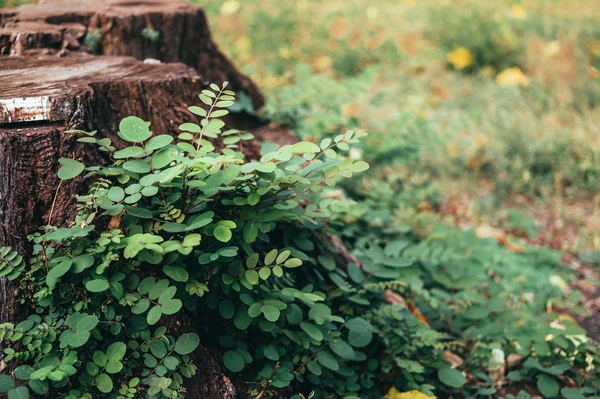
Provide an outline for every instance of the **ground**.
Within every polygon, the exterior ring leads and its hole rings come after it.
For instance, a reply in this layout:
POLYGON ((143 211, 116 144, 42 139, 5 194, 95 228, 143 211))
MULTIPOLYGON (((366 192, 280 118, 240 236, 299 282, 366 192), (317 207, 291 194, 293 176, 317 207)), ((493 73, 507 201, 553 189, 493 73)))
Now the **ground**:
MULTIPOLYGON (((349 127, 364 129, 371 134, 363 156, 379 167, 381 177, 400 174, 413 181, 428 181, 426 193, 435 193, 433 202, 426 194, 417 194, 406 202, 422 212, 437 212, 458 226, 485 229, 538 246, 547 246, 562 252, 564 261, 577 271, 588 310, 597 311, 597 291, 589 281, 597 280, 600 261, 600 107, 600 48, 600 3, 587 1, 433 1, 329 1, 307 0, 295 2, 218 0, 204 2, 217 43, 266 91, 269 102, 265 115, 291 127, 303 138, 316 138, 337 133, 349 127)), ((587 324, 588 329, 597 337, 598 326, 587 324)))

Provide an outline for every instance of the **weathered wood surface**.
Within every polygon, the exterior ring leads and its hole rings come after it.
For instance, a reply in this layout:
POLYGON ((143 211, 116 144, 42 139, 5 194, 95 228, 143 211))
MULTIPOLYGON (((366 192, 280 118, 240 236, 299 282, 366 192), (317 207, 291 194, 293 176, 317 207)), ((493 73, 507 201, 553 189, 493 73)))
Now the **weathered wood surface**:
MULTIPOLYGON (((143 1, 88 1, 49 0, 43 4, 23 6, 13 10, 0 10, 0 245, 9 245, 22 250, 27 250, 26 236, 48 221, 49 210, 53 201, 52 224, 68 224, 74 214, 74 197, 87 188, 80 178, 63 183, 57 196, 59 157, 69 157, 81 160, 88 165, 107 161, 93 146, 77 143, 76 137, 63 133, 68 129, 98 130, 101 136, 110 137, 118 147, 122 144, 115 134, 120 120, 125 116, 134 115, 148 121, 156 134, 177 134, 179 123, 199 120, 186 109, 190 105, 201 105, 196 95, 210 83, 228 80, 235 91, 244 90, 257 109, 265 101, 255 85, 232 65, 211 40, 203 10, 196 6, 169 0, 143 1), (91 31, 100 32, 98 56, 87 54, 86 35, 91 31), (147 40, 140 33, 150 26, 161 34, 156 42, 147 40)), ((205 315, 172 320, 173 327, 187 331, 193 329, 206 338, 198 352, 198 374, 188 384, 188 398, 233 398, 237 395, 235 386, 222 371, 219 363, 214 326, 209 322, 203 323, 205 315)), ((232 113, 225 119, 227 127, 250 130, 258 139, 243 148, 249 158, 258 156, 261 141, 268 140, 282 145, 296 141, 289 131, 245 113, 232 113)), ((17 285, 0 278, 0 322, 14 320, 20 309, 14 302, 17 285)))
POLYGON ((141 60, 151 58, 166 62, 181 62, 196 69, 206 83, 219 83, 225 80, 231 81, 233 90, 247 92, 256 110, 264 104, 264 98, 254 83, 240 72, 221 52, 212 40, 204 11, 200 7, 183 1, 163 0, 47 0, 39 4, 24 5, 14 9, 0 10, 0 55, 22 55, 41 50, 48 54, 64 54, 74 51, 94 52, 99 55, 122 56, 131 56, 141 60), (155 30, 160 35, 154 41, 144 37, 142 33, 146 28, 155 30), (96 48, 89 48, 90 43, 97 44, 96 48), (97 40, 88 40, 96 35, 97 40))

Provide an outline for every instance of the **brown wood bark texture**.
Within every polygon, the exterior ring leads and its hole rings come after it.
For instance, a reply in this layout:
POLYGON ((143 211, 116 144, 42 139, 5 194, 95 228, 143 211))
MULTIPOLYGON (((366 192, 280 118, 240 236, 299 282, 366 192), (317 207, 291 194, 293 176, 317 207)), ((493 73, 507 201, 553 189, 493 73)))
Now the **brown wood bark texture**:
MULTIPOLYGON (((77 143, 75 136, 63 133, 68 129, 98 130, 100 135, 112 138, 117 146, 122 145, 115 134, 120 119, 132 114, 149 121, 155 134, 177 134, 179 123, 198 120, 186 109, 190 105, 200 105, 197 94, 210 83, 231 82, 232 89, 245 91, 258 109, 265 101, 254 84, 237 70, 212 42, 204 12, 197 6, 170 0, 126 1, 88 1, 48 0, 42 4, 24 6, 11 10, 0 10, 0 243, 26 252, 28 245, 26 237, 47 221, 53 200, 52 224, 68 224, 74 214, 74 197, 87 188, 81 178, 64 184, 58 192, 58 159, 62 157, 76 158, 89 165, 106 161, 94 146, 77 143), (100 32, 96 57, 85 52, 92 50, 85 44, 86 33, 100 32), (157 41, 146 40, 141 33, 145 28, 155 29, 160 35, 157 41), (162 61, 143 62, 147 57, 162 61)), ((205 346, 197 351, 199 372, 187 385, 189 398, 235 398, 241 395, 220 367, 213 329, 198 316, 172 319, 168 324, 180 331, 197 330, 205 346)), ((248 157, 257 157, 262 139, 285 145, 295 140, 289 131, 271 124, 265 125, 251 114, 230 114, 226 121, 228 127, 249 130, 258 138, 243 149, 248 157)), ((14 302, 17 285, 0 278, 0 322, 14 320, 25 310, 14 302)))
POLYGON ((14 9, 0 10, 0 55, 24 55, 41 49, 47 52, 63 52, 84 50, 93 51, 99 55, 130 56, 142 60, 151 58, 166 62, 181 62, 196 69, 205 83, 220 83, 225 80, 230 81, 234 91, 244 90, 252 100, 256 110, 264 104, 264 98, 254 83, 240 72, 221 52, 212 40, 204 11, 199 7, 182 1, 172 0, 109 1, 105 0, 47 0, 43 3, 26 5, 14 9), (143 37, 142 33, 145 28, 153 29, 159 33, 157 40, 153 41, 143 37), (91 37, 99 33, 96 49, 87 48, 85 37, 91 37))

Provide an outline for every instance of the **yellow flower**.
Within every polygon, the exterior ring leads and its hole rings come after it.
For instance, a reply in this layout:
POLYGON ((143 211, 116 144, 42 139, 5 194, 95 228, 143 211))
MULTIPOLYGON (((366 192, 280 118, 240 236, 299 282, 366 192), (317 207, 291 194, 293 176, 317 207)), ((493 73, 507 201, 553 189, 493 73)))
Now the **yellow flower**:
POLYGON ((472 55, 468 49, 463 47, 460 47, 452 51, 447 54, 447 61, 452 64, 455 69, 461 70, 473 64, 474 60, 472 55))
POLYGON ((497 84, 508 87, 521 86, 527 87, 529 84, 529 79, 517 66, 512 68, 507 68, 497 75, 496 80, 497 84))
POLYGON ((332 65, 332 60, 330 57, 325 55, 322 55, 315 58, 314 63, 315 68, 319 70, 325 70, 329 69, 332 65))
POLYGON ((407 392, 401 393, 395 388, 397 387, 392 387, 389 391, 384 397, 383 399, 436 399, 436 397, 431 397, 424 394, 416 390, 412 390, 407 392))
POLYGON ((281 47, 279 50, 279 54, 282 58, 287 59, 291 58, 293 55, 293 53, 291 49, 287 47, 281 47))
POLYGON ((527 13, 523 5, 521 4, 514 4, 511 9, 513 17, 519 19, 523 19, 526 17, 527 13))

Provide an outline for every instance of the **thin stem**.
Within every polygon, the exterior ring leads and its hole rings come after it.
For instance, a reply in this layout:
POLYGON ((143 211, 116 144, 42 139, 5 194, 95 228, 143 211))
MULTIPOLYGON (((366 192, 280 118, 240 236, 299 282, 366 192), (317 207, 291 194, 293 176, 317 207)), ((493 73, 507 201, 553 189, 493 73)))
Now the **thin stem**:
POLYGON ((63 182, 62 178, 59 182, 59 183, 55 192, 55 193, 50 211, 48 219, 48 223, 47 225, 48 227, 51 226, 51 222, 53 214, 55 207, 58 194, 59 191, 63 182))
POLYGON ((261 391, 256 397, 255 399, 259 399, 262 398, 262 397, 270 386, 272 382, 272 380, 280 364, 279 360, 274 367, 270 376, 267 382, 261 391))

